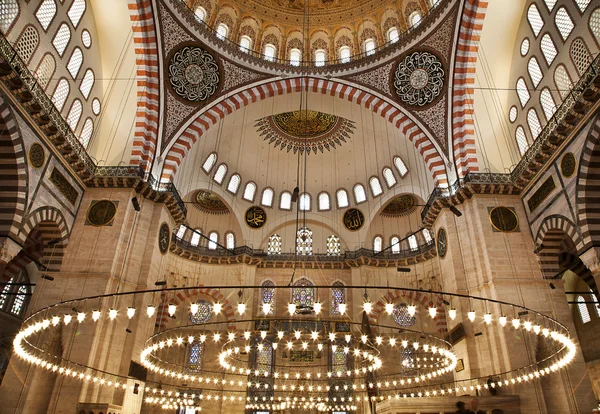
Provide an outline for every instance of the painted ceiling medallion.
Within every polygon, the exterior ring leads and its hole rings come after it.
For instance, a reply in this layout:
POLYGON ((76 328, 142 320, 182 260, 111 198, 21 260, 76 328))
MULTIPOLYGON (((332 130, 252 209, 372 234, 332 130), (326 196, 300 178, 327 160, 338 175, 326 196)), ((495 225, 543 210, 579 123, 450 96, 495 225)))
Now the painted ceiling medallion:
POLYGON ((215 94, 219 86, 220 80, 219 67, 213 56, 206 51, 198 47, 189 46, 185 46, 176 51, 171 58, 168 67, 168 71, 169 81, 175 93, 183 99, 193 102, 201 102, 205 101, 215 94))
POLYGON ((194 197, 194 201, 193 205, 199 210, 205 213, 209 214, 220 215, 229 213, 229 209, 221 200, 217 195, 209 191, 199 190, 194 197))
POLYGON ((393 85, 396 93, 402 102, 408 105, 421 107, 432 103, 440 96, 444 89, 445 77, 445 71, 442 63, 438 57, 430 52, 422 51, 408 54, 398 65, 395 71, 393 85))
POLYGON ((380 214, 385 217, 398 217, 405 216, 415 211, 416 207, 416 202, 413 196, 408 194, 404 194, 396 197, 389 202, 385 207, 380 214))
POLYGON ((334 149, 350 138, 354 131, 355 126, 353 121, 333 115, 317 111, 299 111, 286 112, 259 119, 255 125, 257 131, 265 140, 282 150, 293 151, 294 153, 307 151, 316 153, 334 149))

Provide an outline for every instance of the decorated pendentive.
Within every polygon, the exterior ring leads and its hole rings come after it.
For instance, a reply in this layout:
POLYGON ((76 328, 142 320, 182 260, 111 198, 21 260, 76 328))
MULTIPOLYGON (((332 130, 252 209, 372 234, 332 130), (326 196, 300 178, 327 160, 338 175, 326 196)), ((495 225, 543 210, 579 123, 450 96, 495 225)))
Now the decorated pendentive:
POLYGON ((346 228, 351 231, 358 231, 363 227, 365 219, 364 215, 359 209, 353 208, 349 208, 351 209, 346 210, 343 216, 343 223, 346 228))
POLYGON ((267 220, 267 216, 265 211, 262 207, 258 206, 252 206, 246 211, 245 216, 245 221, 247 225, 253 229, 258 229, 264 226, 267 220))
POLYGON ((214 57, 207 51, 197 46, 184 46, 176 51, 169 60, 167 71, 170 85, 175 93, 180 97, 188 101, 195 103, 200 103, 206 101, 215 94, 219 86, 221 78, 218 64, 214 57))
POLYGON ((298 110, 269 116, 259 119, 255 125, 257 131, 264 140, 282 150, 304 153, 306 150, 307 154, 330 151, 350 140, 356 126, 353 121, 334 115, 312 110, 298 110))
POLYGON ((446 72, 442 63, 439 57, 430 51, 413 51, 404 56, 399 62, 394 73, 393 82, 393 88, 397 96, 404 104, 415 107, 424 107, 433 103, 441 96, 444 89, 446 72))

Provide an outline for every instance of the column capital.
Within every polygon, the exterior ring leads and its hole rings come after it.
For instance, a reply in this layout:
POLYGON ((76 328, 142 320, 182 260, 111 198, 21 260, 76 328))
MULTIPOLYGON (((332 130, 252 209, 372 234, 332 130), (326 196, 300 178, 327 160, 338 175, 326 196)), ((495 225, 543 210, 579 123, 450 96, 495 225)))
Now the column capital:
POLYGON ((2 237, 4 238, 0 238, 0 265, 5 265, 11 261, 22 249, 22 246, 17 243, 11 239, 7 237, 2 237))
POLYGON ((579 256, 581 260, 592 273, 595 276, 600 274, 600 251, 597 247, 592 247, 579 256))

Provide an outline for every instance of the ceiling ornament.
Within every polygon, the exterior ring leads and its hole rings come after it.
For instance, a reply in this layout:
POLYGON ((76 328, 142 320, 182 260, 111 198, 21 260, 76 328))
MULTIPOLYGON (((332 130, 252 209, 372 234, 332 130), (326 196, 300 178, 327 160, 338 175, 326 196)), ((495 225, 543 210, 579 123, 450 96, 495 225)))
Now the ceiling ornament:
POLYGON ((415 211, 417 206, 417 202, 413 196, 409 194, 405 194, 396 197, 391 200, 385 207, 380 214, 384 217, 400 217, 405 216, 415 211))
POLYGON ((193 206, 204 213, 216 215, 223 215, 229 213, 229 209, 221 200, 215 193, 208 191, 202 190, 198 190, 194 196, 194 201, 193 206))
POLYGON ((394 75, 393 85, 397 95, 403 103, 411 106, 422 107, 431 104, 441 95, 444 90, 445 78, 445 71, 442 63, 438 57, 432 53, 425 51, 416 51, 407 55, 399 62, 394 75))
POLYGON ((350 139, 355 129, 355 123, 351 120, 317 111, 301 111, 300 110, 273 115, 259 119, 255 125, 259 134, 266 141, 283 150, 304 153, 304 151, 317 153, 319 150, 322 154, 325 149, 329 151, 335 148, 350 139))
POLYGON ((169 82, 177 95, 186 100, 197 103, 203 102, 207 100, 216 93, 220 83, 219 67, 215 59, 211 54, 199 47, 189 46, 184 46, 176 51, 171 58, 168 67, 169 82))

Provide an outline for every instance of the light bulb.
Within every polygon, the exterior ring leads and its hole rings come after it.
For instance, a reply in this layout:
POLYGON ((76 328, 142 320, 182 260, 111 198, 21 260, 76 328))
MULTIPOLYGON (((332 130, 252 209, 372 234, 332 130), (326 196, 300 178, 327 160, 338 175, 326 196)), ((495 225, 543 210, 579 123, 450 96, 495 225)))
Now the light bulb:
POLYGON ((242 315, 245 313, 246 309, 246 304, 244 303, 238 303, 238 312, 241 316, 242 315))
POLYGON ((72 318, 72 315, 66 314, 65 313, 63 320, 65 325, 67 325, 71 322, 72 318))
POLYGON ((484 313, 484 322, 489 325, 492 321, 492 315, 490 313, 486 313, 485 315, 484 313))
POLYGON ((199 304, 197 303, 192 303, 190 306, 190 311, 192 315, 196 315, 198 313, 199 309, 199 304))
POLYGON ((525 321, 523 324, 524 328, 528 331, 531 331, 532 327, 532 325, 531 321, 525 321))
POLYGON ((271 310, 271 304, 269 303, 263 303, 262 306, 262 311, 264 315, 266 315, 270 314, 271 310))
POLYGON ((418 342, 414 342, 413 345, 413 346, 416 351, 419 347, 419 343, 418 342))
POLYGON ((370 302, 364 302, 363 304, 363 308, 365 312, 365 313, 370 314, 372 310, 372 303, 370 302))
POLYGON ((280 340, 282 339, 284 335, 284 331, 278 331, 277 335, 280 340))
POLYGON ((273 349, 276 350, 278 346, 278 343, 277 342, 273 342, 272 345, 273 349))
POLYGON ((361 341, 364 343, 366 343, 368 339, 367 335, 362 335, 361 337, 361 341))
POLYGON ((323 347, 323 344, 321 343, 320 342, 317 346, 318 350, 321 351, 322 351, 323 347))
POLYGON ((332 343, 335 339, 335 333, 331 332, 329 334, 329 339, 332 343))
POLYGON ((472 323, 475 320, 476 316, 476 315, 475 311, 472 310, 468 312, 468 318, 472 323))
POLYGON ((300 339, 301 333, 301 331, 295 331, 295 333, 294 334, 296 339, 300 339))
POLYGON ((320 302, 316 302, 315 304, 314 302, 314 310, 316 314, 319 314, 321 312, 322 308, 322 304, 320 302))
POLYGON ((267 331, 261 331, 261 333, 260 334, 262 339, 265 339, 267 335, 267 331))
POLYGON ((394 304, 390 303, 386 303, 385 307, 386 313, 391 316, 394 310, 394 304))
POLYGON ((318 335, 319 335, 318 331, 313 331, 312 333, 311 331, 311 336, 312 340, 316 340, 318 339, 318 335))
POLYGON ((155 311, 156 308, 154 306, 150 305, 147 308, 147 315, 148 317, 152 317, 154 315, 155 311))
POLYGON ((506 326, 507 322, 507 317, 503 315, 501 316, 500 316, 498 320, 501 326, 504 327, 506 326))
POLYGON ((520 324, 520 320, 516 318, 515 318, 512 320, 512 324, 515 329, 519 328, 520 324))
POLYGON ((346 333, 345 338, 346 342, 349 343, 350 343, 351 339, 351 335, 347 334, 346 333))
POLYGON ((383 341, 383 338, 381 336, 377 336, 379 337, 376 337, 376 343, 379 345, 381 345, 383 341))
POLYGON ((409 314, 412 318, 416 313, 416 306, 414 305, 409 305, 407 308, 408 315, 409 314))
POLYGON ((176 305, 172 304, 169 304, 168 307, 168 312, 169 316, 173 316, 175 314, 176 310, 176 305))
POLYGON ((53 316, 52 319, 52 324, 53 326, 57 326, 60 321, 60 317, 56 316, 53 316))
POLYGON ((534 325, 533 328, 534 333, 537 335, 539 335, 541 330, 541 327, 538 325, 534 325))
POLYGON ((109 317, 112 321, 113 320, 116 318, 117 314, 118 313, 116 309, 110 309, 109 312, 109 317))
POLYGON ((448 314, 451 320, 454 320, 456 318, 457 314, 457 310, 454 308, 452 308, 448 310, 448 314))
POLYGON ((393 337, 392 336, 389 340, 390 346, 394 347, 396 344, 396 339, 393 337))
POLYGON ((251 333, 249 331, 245 331, 244 334, 244 336, 245 340, 249 340, 251 333))
POLYGON ((340 315, 344 315, 346 313, 347 307, 346 303, 342 303, 338 304, 338 310, 340 315))
POLYGON ((235 339, 235 334, 234 332, 230 332, 229 334, 228 332, 228 340, 230 341, 234 341, 235 339))
POLYGON ((77 321, 80 323, 84 321, 85 317, 85 313, 81 312, 80 311, 77 315, 77 321))
POLYGON ((216 342, 220 341, 221 334, 219 333, 215 333, 213 336, 214 342, 216 342))
POLYGON ((290 315, 294 315, 296 311, 296 304, 294 303, 289 303, 288 306, 288 311, 290 315))
POLYGON ((435 307, 431 307, 428 309, 429 313, 429 314, 431 318, 435 318, 437 313, 437 308, 435 307))
POLYGON ((127 315, 129 319, 133 318, 133 317, 135 314, 136 309, 132 307, 128 307, 127 311, 127 315))
POLYGON ((215 314, 219 314, 221 312, 222 308, 222 304, 217 302, 218 303, 214 303, 213 308, 215 314))

